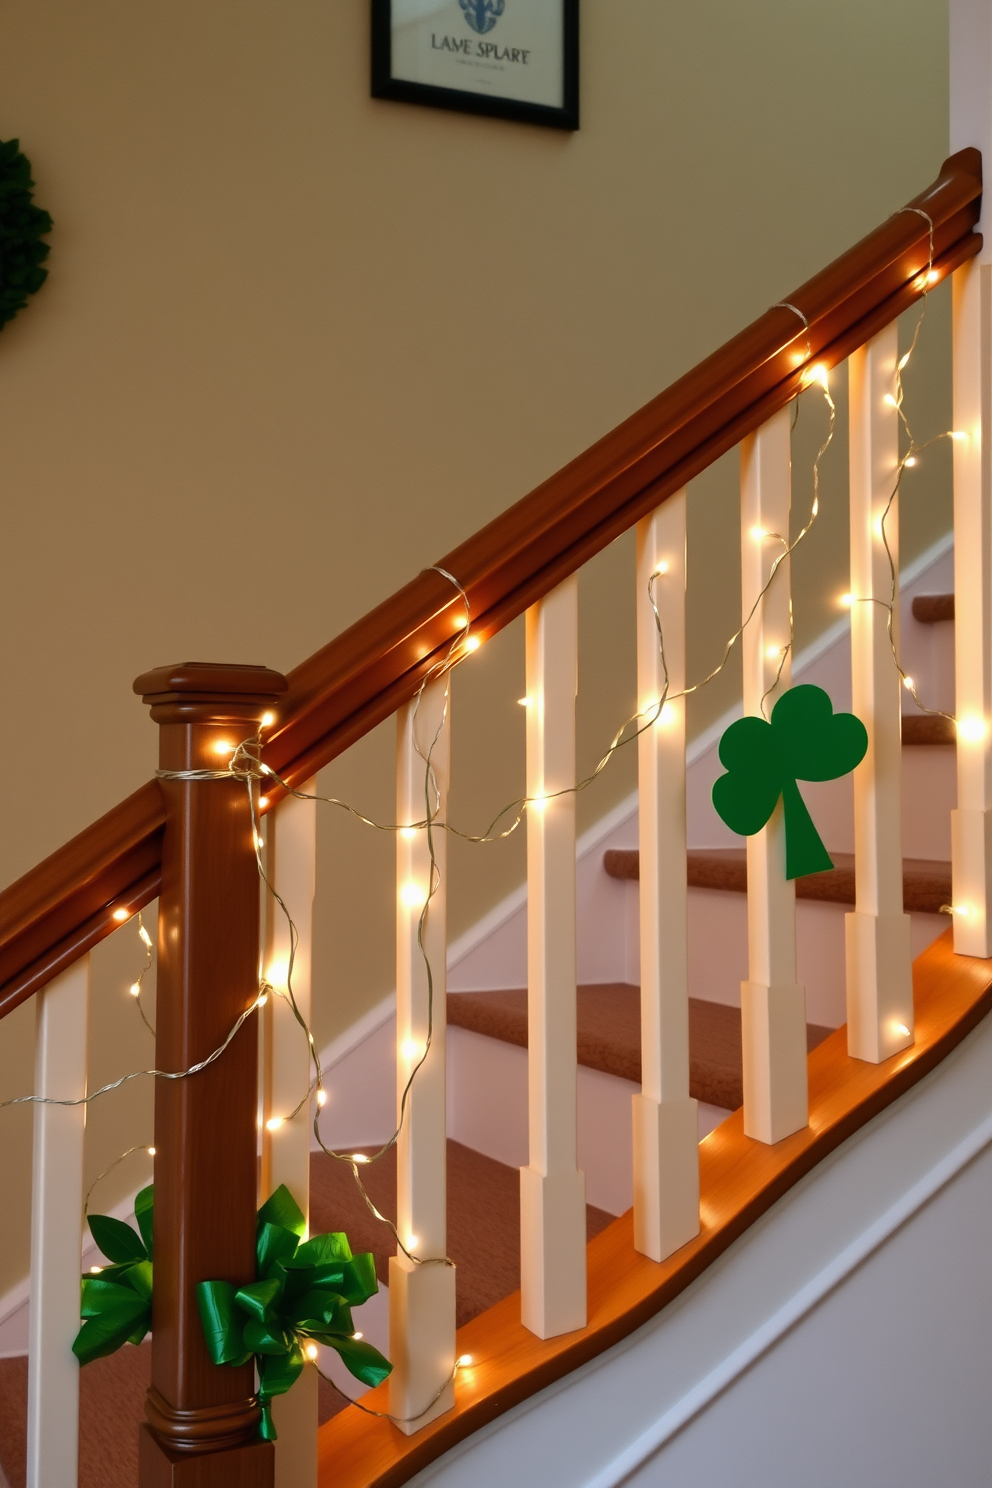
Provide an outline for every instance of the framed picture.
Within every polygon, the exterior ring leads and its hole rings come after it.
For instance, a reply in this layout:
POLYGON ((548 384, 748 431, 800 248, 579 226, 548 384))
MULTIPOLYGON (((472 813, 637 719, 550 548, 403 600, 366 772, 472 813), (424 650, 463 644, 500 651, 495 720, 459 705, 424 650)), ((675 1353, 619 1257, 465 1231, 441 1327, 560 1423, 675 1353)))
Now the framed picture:
POLYGON ((579 124, 578 95, 578 0, 372 0, 372 96, 575 130, 579 124))

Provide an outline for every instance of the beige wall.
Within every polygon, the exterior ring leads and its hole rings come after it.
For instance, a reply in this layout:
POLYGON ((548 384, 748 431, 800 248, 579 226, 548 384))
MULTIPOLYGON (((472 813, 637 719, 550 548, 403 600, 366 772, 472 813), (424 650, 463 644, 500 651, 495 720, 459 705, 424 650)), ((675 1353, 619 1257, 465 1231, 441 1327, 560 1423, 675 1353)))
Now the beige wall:
MULTIPOLYGON (((179 659, 249 660, 287 669, 514 500, 844 248, 933 177, 946 148, 946 23, 943 0, 582 0, 582 130, 574 135, 369 100, 367 0, 1 0, 0 138, 20 135, 55 223, 49 284, 0 339, 0 679, 0 882, 10 881, 146 778, 155 764, 155 733, 129 684, 141 669, 179 659)), ((337 819, 322 825, 317 1036, 326 1041, 390 988, 391 843, 337 819)), ((453 819, 474 829, 522 786, 522 650, 519 624, 478 654, 455 680, 453 819)), ((582 574, 581 763, 592 763, 633 703, 631 542, 622 539, 582 574)), ((710 666, 737 607, 734 458, 695 484, 691 503, 692 665, 710 666)), ((130 928, 98 956, 93 1044, 97 1078, 140 1066, 151 1050, 124 990, 141 950, 130 928)), ((844 580, 843 439, 826 474, 823 526, 796 567, 799 644, 829 624, 844 580)), ((24 1270, 28 1115, 0 1111, 0 1292, 24 1270)), ((454 853, 450 929, 457 935, 521 879, 522 841, 454 853)), ((386 726, 324 777, 364 808, 391 814, 391 732, 386 726)), ((151 1131, 148 1086, 93 1109, 91 1171, 151 1131)), ((904 528, 913 553, 947 526, 946 478, 921 472, 904 528)), ((1 1093, 21 1093, 30 1083, 31 1008, 8 1019, 0 1033, 1 1093)), ((620 761, 580 803, 586 825, 632 789, 631 759, 620 761)), ((797 430, 797 481, 803 502, 822 409, 810 405, 797 430)), ((931 382, 946 371, 946 331, 937 304, 929 332, 931 382)), ((693 713, 698 728, 734 700, 734 670, 693 713)), ((108 1207, 141 1176, 129 1167, 96 1195, 108 1207)), ((922 403, 924 424, 946 421, 940 393, 922 403)))

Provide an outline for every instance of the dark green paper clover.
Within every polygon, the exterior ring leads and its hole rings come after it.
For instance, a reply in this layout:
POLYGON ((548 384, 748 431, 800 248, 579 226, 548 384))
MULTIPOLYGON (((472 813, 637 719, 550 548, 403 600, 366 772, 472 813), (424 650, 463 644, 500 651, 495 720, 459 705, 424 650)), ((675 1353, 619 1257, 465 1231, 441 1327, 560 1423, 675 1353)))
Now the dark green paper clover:
POLYGON ((715 780, 711 796, 719 816, 735 832, 748 837, 763 829, 771 817, 780 797, 783 801, 786 849, 786 878, 793 879, 834 867, 798 789, 797 781, 827 781, 850 773, 864 758, 868 744, 867 730, 861 721, 851 713, 834 713, 831 699, 821 688, 806 684, 786 690, 773 708, 770 721, 751 716, 735 721, 721 736, 718 756, 728 772, 715 780))
MULTIPOLYGON (((304 1344, 309 1341, 335 1348, 352 1375, 373 1387, 388 1376, 393 1366, 371 1345, 356 1337, 351 1311, 378 1291, 373 1258, 369 1252, 354 1256, 344 1233, 320 1234, 301 1244, 306 1221, 285 1185, 281 1185, 258 1212, 256 1239, 257 1280, 239 1289, 225 1280, 197 1284, 197 1298, 208 1350, 215 1364, 245 1365, 254 1358, 259 1378, 258 1398, 263 1411, 259 1434, 268 1441, 277 1438, 271 1412, 271 1398, 290 1389, 305 1367, 304 1344)), ((152 1291, 153 1185, 141 1190, 134 1204, 138 1230, 110 1216, 88 1215, 89 1230, 111 1265, 82 1279, 82 1326, 72 1346, 81 1365, 114 1352, 126 1343, 140 1344, 152 1326, 152 1291)))
POLYGON ((271 1412, 271 1399, 289 1389, 305 1367, 304 1345, 310 1341, 335 1349, 350 1372, 368 1386, 376 1386, 389 1375, 393 1366, 371 1345, 355 1337, 351 1311, 379 1290, 371 1253, 353 1256, 345 1233, 322 1234, 302 1243, 305 1219, 286 1187, 281 1185, 259 1211, 256 1244, 258 1280, 240 1289, 225 1281, 199 1282, 197 1296, 208 1349, 214 1364, 245 1365, 254 1355, 259 1377, 258 1399, 262 1407, 261 1436, 268 1441, 277 1438, 271 1412))

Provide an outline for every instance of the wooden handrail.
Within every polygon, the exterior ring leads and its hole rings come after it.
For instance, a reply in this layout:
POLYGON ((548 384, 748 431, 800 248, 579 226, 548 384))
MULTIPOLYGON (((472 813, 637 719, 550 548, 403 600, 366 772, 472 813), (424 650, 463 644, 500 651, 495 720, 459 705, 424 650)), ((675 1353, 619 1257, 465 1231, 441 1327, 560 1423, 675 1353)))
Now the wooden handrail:
MULTIPOLYGON (((468 597, 474 633, 484 638, 494 634, 787 403, 804 384, 811 361, 833 367, 923 295, 931 253, 929 218, 933 225, 933 268, 939 280, 980 250, 981 153, 969 148, 947 159, 933 185, 786 299, 809 321, 805 329, 795 311, 779 304, 445 558, 437 565, 456 577, 468 597)), ((437 571, 428 569, 288 675, 289 687, 264 758, 293 785, 302 782, 402 705, 457 637, 466 607, 454 585, 437 571)), ((164 819, 156 783, 149 784, 0 894, 0 1017, 33 993, 71 959, 114 929, 113 907, 137 909, 158 893, 159 840, 164 819)))

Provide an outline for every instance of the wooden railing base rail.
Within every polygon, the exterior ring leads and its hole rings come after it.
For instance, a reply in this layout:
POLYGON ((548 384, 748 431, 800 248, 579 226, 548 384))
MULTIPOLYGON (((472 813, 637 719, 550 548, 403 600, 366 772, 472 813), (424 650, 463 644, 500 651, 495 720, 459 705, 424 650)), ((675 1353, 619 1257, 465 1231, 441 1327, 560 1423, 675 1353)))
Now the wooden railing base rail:
MULTIPOLYGON (((949 930, 914 962, 916 1043, 878 1066, 848 1057, 846 1028, 839 1029, 809 1056, 810 1126, 770 1147, 745 1137, 739 1110, 700 1143, 701 1229, 698 1237, 659 1265, 634 1251, 632 1213, 625 1213, 591 1242, 588 1249, 589 1323, 583 1330, 543 1341, 521 1326, 519 1293, 514 1293, 458 1331, 458 1353, 471 1355, 473 1366, 458 1377, 455 1408, 412 1438, 350 1407, 319 1430, 321 1480, 338 1488, 398 1488, 435 1459, 492 1420, 611 1347, 661 1311, 815 1165, 935 1068, 992 1009, 992 962, 954 955, 949 930)), ((386 1410, 384 1388, 362 1397, 362 1405, 386 1410)))

